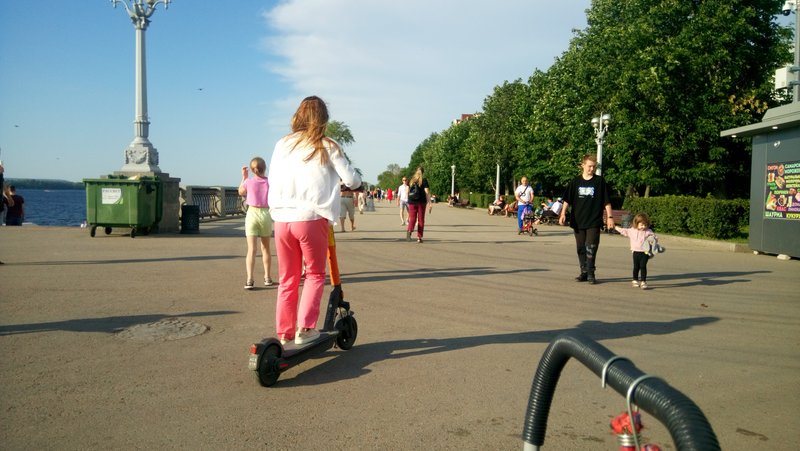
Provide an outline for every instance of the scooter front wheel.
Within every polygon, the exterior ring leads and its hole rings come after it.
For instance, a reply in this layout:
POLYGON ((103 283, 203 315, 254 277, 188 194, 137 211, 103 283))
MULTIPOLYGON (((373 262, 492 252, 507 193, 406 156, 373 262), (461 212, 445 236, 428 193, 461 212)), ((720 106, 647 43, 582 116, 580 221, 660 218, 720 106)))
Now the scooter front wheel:
POLYGON ((261 357, 259 365, 256 374, 259 382, 262 386, 267 387, 274 385, 277 381, 280 374, 277 362, 281 355, 281 348, 276 344, 270 344, 264 351, 261 357))
POLYGON ((340 319, 334 327, 339 330, 339 334, 336 339, 337 346, 343 350, 348 350, 352 348, 357 338, 358 330, 357 322, 353 316, 347 315, 340 319))

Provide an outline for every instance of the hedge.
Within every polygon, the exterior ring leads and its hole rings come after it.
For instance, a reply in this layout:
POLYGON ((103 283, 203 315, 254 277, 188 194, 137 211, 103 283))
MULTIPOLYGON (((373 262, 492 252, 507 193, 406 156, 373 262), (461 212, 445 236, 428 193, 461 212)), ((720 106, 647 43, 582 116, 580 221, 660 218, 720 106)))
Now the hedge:
POLYGON ((623 209, 631 212, 631 214, 646 213, 652 221, 654 230, 668 234, 684 234, 697 235, 714 239, 725 239, 740 236, 742 231, 749 223, 749 199, 723 200, 708 198, 700 198, 685 196, 665 196, 648 198, 632 197, 625 198, 623 209))

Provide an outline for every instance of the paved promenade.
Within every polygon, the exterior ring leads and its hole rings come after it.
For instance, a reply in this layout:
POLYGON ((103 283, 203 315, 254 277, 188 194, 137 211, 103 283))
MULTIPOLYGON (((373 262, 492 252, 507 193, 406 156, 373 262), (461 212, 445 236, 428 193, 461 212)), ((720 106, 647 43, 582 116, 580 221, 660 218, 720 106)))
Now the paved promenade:
MULTIPOLYGON (((649 291, 630 287, 631 258, 625 237, 603 235, 599 253, 598 286, 576 283, 577 260, 570 228, 541 226, 538 238, 517 236, 515 220, 437 205, 429 219, 425 243, 407 242, 394 205, 357 217, 357 231, 336 234, 345 298, 351 302, 359 325, 359 337, 351 351, 335 350, 286 372, 273 388, 261 388, 247 367, 249 345, 274 331, 275 287, 245 291, 243 219, 202 224, 198 235, 163 234, 130 238, 117 233, 90 238, 87 228, 0 227, 0 332, 0 450, 210 449, 520 450, 524 413, 535 368, 547 344, 562 331, 581 331, 634 362, 642 371, 659 376, 694 400, 705 413, 725 450, 797 449, 800 437, 800 264, 693 240, 661 237, 667 251, 649 262, 649 291), (191 337, 176 340, 145 333, 153 322, 191 337)), ((554 398, 544 450, 618 449, 607 423, 625 409, 625 400, 575 360, 566 365, 554 398)), ((645 413, 644 439, 675 449, 664 426, 645 413)))

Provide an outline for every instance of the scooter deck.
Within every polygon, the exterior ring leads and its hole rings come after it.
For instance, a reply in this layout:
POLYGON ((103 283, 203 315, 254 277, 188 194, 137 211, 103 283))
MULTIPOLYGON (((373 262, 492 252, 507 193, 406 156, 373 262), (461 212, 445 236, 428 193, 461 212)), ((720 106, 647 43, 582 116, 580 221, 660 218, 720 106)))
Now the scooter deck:
POLYGON ((320 331, 320 335, 314 341, 298 345, 294 341, 290 341, 283 345, 283 357, 288 358, 296 354, 302 353, 310 348, 315 347, 331 340, 335 340, 335 339, 339 332, 332 332, 320 331))

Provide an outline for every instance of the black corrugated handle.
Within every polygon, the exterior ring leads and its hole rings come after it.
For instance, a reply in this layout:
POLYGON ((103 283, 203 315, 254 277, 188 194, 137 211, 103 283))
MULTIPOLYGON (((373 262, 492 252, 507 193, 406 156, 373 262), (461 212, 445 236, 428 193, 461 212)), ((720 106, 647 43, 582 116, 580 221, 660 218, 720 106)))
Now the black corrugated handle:
MULTIPOLYGON (((549 412, 555 390, 562 370, 570 358, 575 358, 600 377, 605 363, 615 356, 611 351, 598 343, 576 332, 570 332, 558 336, 551 343, 540 360, 532 385, 523 430, 523 439, 525 443, 538 447, 543 445, 549 412)), ((717 438, 704 414, 692 400, 660 379, 650 378, 644 380, 636 386, 632 398, 633 402, 642 410, 650 414, 666 426, 678 451, 710 451, 721 450, 717 438)), ((626 359, 619 359, 608 368, 606 374, 607 384, 624 397, 631 383, 645 374, 626 359)))

